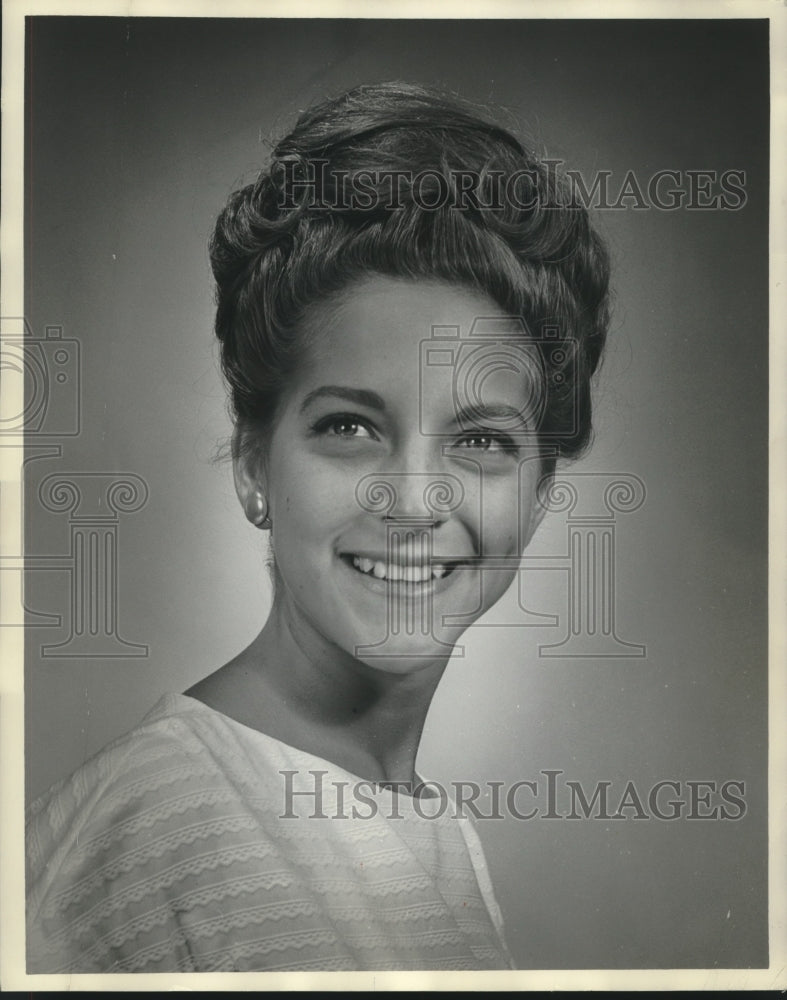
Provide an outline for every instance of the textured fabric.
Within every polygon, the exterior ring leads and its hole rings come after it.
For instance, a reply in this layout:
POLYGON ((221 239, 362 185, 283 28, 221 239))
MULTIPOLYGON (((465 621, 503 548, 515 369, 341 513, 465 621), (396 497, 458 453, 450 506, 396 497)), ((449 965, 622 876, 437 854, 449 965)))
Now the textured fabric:
POLYGON ((484 969, 511 967, 480 844, 468 819, 458 819, 442 798, 417 800, 366 784, 338 767, 242 725, 185 695, 167 695, 134 731, 109 746, 31 805, 28 816, 28 972, 484 969))

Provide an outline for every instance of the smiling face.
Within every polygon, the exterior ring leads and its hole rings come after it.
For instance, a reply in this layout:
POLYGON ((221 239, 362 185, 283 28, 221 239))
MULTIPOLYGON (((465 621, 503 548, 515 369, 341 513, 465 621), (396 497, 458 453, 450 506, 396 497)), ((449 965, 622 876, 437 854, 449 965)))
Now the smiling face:
POLYGON ((500 598, 515 576, 518 560, 543 514, 535 492, 542 471, 532 424, 534 389, 532 355, 514 329, 494 301, 477 292, 440 282, 372 276, 356 282, 338 296, 310 307, 306 321, 313 345, 308 360, 283 398, 259 477, 239 460, 235 476, 242 502, 252 489, 261 489, 268 501, 277 571, 276 613, 284 613, 289 626, 379 669, 404 673, 445 659, 464 629, 500 598), (491 319, 503 336, 490 343, 470 335, 475 319, 491 319), (472 400, 465 399, 455 376, 475 358, 476 373, 472 400), (441 342, 439 355, 430 354, 434 334, 457 329, 460 338, 441 342), (500 364, 501 346, 510 363, 500 364))

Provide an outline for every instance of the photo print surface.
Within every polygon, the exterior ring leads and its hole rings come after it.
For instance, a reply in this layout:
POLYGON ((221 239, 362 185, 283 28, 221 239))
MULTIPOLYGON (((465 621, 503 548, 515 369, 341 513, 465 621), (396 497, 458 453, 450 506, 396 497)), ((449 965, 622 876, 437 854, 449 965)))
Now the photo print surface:
MULTIPOLYGON (((24 663, 29 973, 763 968, 768 966, 768 276, 769 22, 765 20, 481 20, 36 17, 25 28, 25 315, 3 319, 5 344, 26 376, 25 412, 5 425, 3 446, 24 449, 24 605, 24 663)), ((3 575, 21 582, 21 552, 3 575)))

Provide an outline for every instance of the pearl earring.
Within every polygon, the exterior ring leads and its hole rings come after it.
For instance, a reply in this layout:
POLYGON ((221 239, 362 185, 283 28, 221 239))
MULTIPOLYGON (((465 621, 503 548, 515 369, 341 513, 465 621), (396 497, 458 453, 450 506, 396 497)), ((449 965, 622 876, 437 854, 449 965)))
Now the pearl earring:
POLYGON ((247 519, 257 527, 261 528, 270 527, 270 521, 268 517, 268 506, 266 498, 259 491, 255 491, 248 496, 245 505, 245 511, 247 519))

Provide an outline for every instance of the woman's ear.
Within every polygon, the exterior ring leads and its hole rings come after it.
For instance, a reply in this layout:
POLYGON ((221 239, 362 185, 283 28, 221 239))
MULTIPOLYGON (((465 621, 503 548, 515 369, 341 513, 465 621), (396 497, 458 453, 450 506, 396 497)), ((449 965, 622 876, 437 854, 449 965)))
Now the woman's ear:
POLYGON ((233 462, 233 475, 236 492, 248 520, 257 527, 268 528, 272 525, 268 514, 269 509, 264 481, 259 460, 244 447, 241 438, 241 432, 236 431, 232 444, 233 462))
POLYGON ((527 542, 529 544, 546 514, 547 508, 542 501, 542 492, 540 488, 536 492, 536 496, 531 511, 527 542))
POLYGON ((531 541, 549 508, 547 502, 550 488, 553 480, 554 472, 550 471, 542 475, 537 484, 530 513, 530 518, 528 526, 527 545, 531 541))

